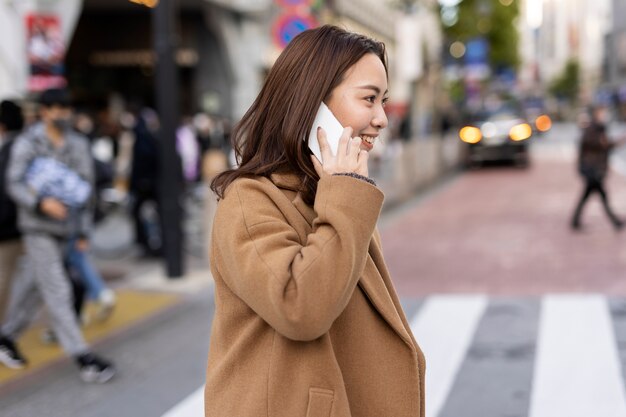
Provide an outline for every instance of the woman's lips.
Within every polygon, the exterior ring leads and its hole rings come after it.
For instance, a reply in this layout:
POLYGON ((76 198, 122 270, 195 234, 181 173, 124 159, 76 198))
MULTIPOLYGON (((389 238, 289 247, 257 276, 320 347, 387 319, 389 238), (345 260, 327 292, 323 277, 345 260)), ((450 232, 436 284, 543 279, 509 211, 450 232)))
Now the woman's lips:
POLYGON ((361 135, 362 142, 362 146, 365 150, 369 151, 369 150, 373 149, 376 138, 375 136, 363 135, 361 135))
POLYGON ((373 144, 366 141, 367 140, 362 139, 362 140, 361 144, 362 148, 366 148, 364 149, 368 151, 372 149, 373 149, 374 145, 373 144))

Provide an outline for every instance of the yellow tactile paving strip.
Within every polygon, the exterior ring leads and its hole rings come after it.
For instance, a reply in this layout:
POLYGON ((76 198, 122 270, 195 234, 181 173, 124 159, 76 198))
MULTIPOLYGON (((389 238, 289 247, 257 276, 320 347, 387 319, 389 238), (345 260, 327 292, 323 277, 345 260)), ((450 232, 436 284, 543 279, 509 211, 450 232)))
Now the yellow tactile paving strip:
MULTIPOLYGON (((181 301, 181 295, 148 292, 126 291, 116 291, 117 301, 116 308, 107 321, 103 322, 94 321, 84 326, 83 331, 86 339, 89 343, 93 343, 145 319, 181 301)), ((59 359, 64 356, 62 349, 55 344, 46 346, 41 340, 41 335, 43 328, 43 324, 36 324, 26 331, 17 342, 19 349, 29 362, 26 368, 19 370, 11 370, 0 363, 0 386, 9 381, 29 375, 59 359)), ((93 306, 87 305, 87 312, 93 316, 93 306)))

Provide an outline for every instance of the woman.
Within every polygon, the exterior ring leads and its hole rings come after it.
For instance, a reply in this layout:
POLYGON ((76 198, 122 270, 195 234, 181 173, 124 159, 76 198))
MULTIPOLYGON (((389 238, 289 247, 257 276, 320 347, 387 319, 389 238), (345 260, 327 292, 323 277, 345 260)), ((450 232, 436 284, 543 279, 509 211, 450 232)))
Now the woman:
POLYGON ((214 278, 216 310, 212 331, 205 394, 205 416, 254 417, 339 417, 424 416, 424 358, 412 335, 387 271, 375 227, 384 197, 367 176, 367 156, 387 122, 383 106, 387 99, 387 69, 384 45, 367 38, 329 25, 301 33, 290 43, 273 66, 260 93, 233 133, 240 164, 237 169, 224 172, 211 185, 220 198, 214 224, 211 265, 214 278), (318 131, 322 162, 311 156, 305 140, 323 100, 345 128, 336 155, 329 149, 323 130, 318 131))

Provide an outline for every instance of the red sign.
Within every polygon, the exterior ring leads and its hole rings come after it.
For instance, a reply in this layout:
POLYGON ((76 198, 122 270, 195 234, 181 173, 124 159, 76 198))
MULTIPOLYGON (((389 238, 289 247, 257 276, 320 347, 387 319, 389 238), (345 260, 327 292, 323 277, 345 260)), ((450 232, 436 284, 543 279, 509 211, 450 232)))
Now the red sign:
POLYGON ((275 22, 273 28, 274 41, 279 47, 283 48, 297 35, 306 30, 316 27, 318 24, 315 18, 311 15, 306 14, 306 15, 301 14, 287 13, 279 17, 275 22))
POLYGON ((30 76, 28 84, 29 91, 39 91, 51 88, 56 88, 63 87, 67 84, 64 74, 65 45, 63 40, 59 18, 54 15, 43 15, 34 14, 26 16, 27 34, 27 52, 30 69, 30 76))

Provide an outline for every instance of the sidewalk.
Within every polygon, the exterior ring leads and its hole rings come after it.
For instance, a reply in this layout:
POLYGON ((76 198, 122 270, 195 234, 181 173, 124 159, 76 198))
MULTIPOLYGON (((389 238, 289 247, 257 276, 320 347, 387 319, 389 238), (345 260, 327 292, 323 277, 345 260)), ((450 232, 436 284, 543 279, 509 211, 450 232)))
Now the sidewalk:
MULTIPOLYGON (((101 322, 93 320, 82 326, 86 340, 98 351, 98 344, 123 335, 173 310, 184 303, 186 299, 202 293, 211 294, 213 282, 209 269, 201 261, 192 259, 187 262, 188 270, 185 276, 178 279, 167 279, 161 260, 140 260, 129 258, 124 260, 95 260, 107 283, 116 291, 117 301, 116 308, 108 320, 101 322)), ((0 390, 9 389, 14 384, 28 383, 31 378, 36 378, 39 373, 56 366, 61 366, 69 360, 57 344, 47 344, 42 341, 41 335, 45 327, 45 317, 39 317, 17 342, 20 349, 29 362, 28 367, 22 370, 13 370, 0 365, 0 390)), ((86 306, 87 316, 94 316, 93 312, 94 306, 86 306)))

